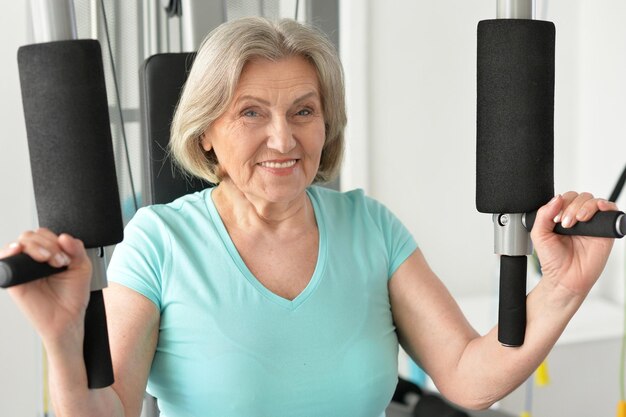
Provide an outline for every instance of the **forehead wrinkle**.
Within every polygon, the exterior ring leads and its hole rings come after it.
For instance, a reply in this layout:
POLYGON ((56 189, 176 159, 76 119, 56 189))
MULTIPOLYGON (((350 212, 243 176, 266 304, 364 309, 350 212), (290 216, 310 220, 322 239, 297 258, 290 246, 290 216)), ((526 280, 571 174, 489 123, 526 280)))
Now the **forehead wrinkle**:
MULTIPOLYGON (((270 101, 255 95, 248 94, 244 94, 244 95, 237 97, 234 101, 235 105, 236 104, 242 101, 249 100, 257 101, 265 105, 271 105, 270 101)), ((293 100, 293 104, 298 104, 311 98, 319 99, 319 93, 316 91, 310 91, 293 100)))
POLYGON ((265 88, 269 86, 280 89, 289 88, 293 86, 309 84, 318 87, 319 82, 317 72, 307 64, 305 67, 292 65, 287 69, 280 65, 269 65, 265 68, 261 69, 259 65, 251 66, 243 71, 239 78, 235 89, 250 88, 265 88))

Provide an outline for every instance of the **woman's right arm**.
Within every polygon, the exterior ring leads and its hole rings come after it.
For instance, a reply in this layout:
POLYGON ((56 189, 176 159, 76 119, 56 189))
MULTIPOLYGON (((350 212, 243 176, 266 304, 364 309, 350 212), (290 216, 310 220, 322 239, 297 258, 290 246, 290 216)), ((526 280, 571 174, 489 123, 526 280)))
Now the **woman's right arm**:
POLYGON ((81 241, 65 234, 57 236, 44 228, 33 232, 27 232, 21 235, 17 242, 0 251, 0 258, 23 252, 40 262, 47 262, 56 267, 67 266, 67 271, 46 278, 9 288, 8 292, 33 325, 43 341, 48 359, 50 392, 55 413, 58 417, 100 416, 115 417, 136 417, 140 415, 143 395, 158 336, 159 313, 153 303, 139 294, 122 286, 114 285, 104 290, 112 358, 116 382, 113 386, 99 389, 88 390, 86 371, 83 359, 84 317, 89 298, 89 287, 91 276, 91 265, 81 241))

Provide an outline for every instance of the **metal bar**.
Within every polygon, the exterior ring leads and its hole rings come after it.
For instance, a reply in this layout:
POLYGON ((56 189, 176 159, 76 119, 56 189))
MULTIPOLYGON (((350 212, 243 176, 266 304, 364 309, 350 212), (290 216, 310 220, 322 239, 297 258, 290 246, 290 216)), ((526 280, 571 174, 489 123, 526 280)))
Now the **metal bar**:
POLYGON ((159 17, 159 5, 158 0, 145 0, 145 22, 144 33, 145 57, 147 57, 161 52, 160 22, 159 17))
POLYGON ((497 0, 497 19, 534 19, 534 0, 497 0))
POLYGON ((32 15, 34 37, 36 42, 46 42, 64 40, 77 39, 76 21, 73 0, 30 0, 30 4, 32 15))
POLYGON ((218 1, 202 1, 182 0, 182 11, 181 22, 183 33, 183 38, 182 43, 184 52, 196 51, 204 37, 212 30, 225 21, 226 10, 224 4, 226 2, 218 1))
MULTIPOLYGON (((122 117, 125 123, 138 122, 140 121, 140 109, 136 108, 122 108, 122 117)), ((115 106, 109 106, 109 113, 118 112, 118 108, 115 106)), ((111 119, 111 123, 116 125, 119 121, 111 119)))
POLYGON ((91 39, 99 39, 99 11, 98 13, 99 7, 98 0, 90 0, 90 6, 89 10, 90 14, 90 21, 91 39))

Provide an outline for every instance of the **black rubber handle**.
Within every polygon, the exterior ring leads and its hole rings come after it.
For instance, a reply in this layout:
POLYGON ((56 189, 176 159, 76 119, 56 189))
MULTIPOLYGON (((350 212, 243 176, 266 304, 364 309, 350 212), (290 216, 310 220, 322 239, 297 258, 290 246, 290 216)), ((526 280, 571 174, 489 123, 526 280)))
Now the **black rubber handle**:
MULTIPOLYGON (((498 340, 504 345, 514 347, 522 345, 525 337, 526 317, 526 288, 527 260, 526 256, 511 256, 501 255, 500 260, 500 282, 498 340)), ((626 217, 622 211, 602 211, 596 213, 588 222, 577 222, 572 228, 565 228, 559 223, 555 224, 554 232, 563 235, 570 235, 615 238, 622 238, 626 232, 626 217)), ((537 212, 533 211, 525 214, 525 226, 527 230, 531 231, 535 221, 537 212)))
MULTIPOLYGON (((106 320, 106 314, 102 290, 91 291, 85 318, 85 331, 83 347, 84 360, 86 368, 89 388, 102 388, 112 385, 114 381, 106 320)), ((16 255, 0 260, 0 287, 5 288, 26 283, 58 273, 67 269, 66 267, 58 268, 53 267, 46 263, 40 263, 25 254, 21 253, 16 255)))
POLYGON ((90 300, 86 311, 85 322, 85 330, 83 350, 84 359, 87 371, 88 385, 89 389, 102 388, 112 385, 114 381, 113 369, 110 351, 106 318, 106 313, 102 290, 91 291, 90 300))
MULTIPOLYGON (((554 232, 558 234, 565 235, 590 236, 595 237, 622 238, 626 233, 626 217, 622 211, 598 211, 588 222, 577 222, 572 228, 564 228, 559 222, 555 226, 554 232)), ((537 212, 533 211, 525 214, 525 226, 528 231, 532 230, 535 220, 537 212)))
POLYGON ((526 290, 527 260, 527 256, 510 256, 502 255, 500 258, 500 291, 499 298, 498 339, 500 343, 506 346, 516 347, 522 345, 524 341, 526 324, 526 290))
POLYGON ((67 269, 66 267, 58 268, 53 267, 46 263, 37 262, 27 255, 23 253, 17 254, 0 260, 0 288, 5 288, 29 282, 61 272, 67 269))

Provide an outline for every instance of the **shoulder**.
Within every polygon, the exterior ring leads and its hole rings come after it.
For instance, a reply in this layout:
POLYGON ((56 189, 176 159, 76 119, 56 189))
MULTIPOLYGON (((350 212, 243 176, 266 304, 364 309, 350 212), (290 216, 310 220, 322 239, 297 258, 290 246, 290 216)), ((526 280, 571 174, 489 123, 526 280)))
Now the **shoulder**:
POLYGON ((332 207, 340 207, 353 208, 359 206, 367 206, 373 204, 380 204, 366 195, 362 189, 356 189, 344 192, 339 191, 319 186, 312 186, 308 188, 309 196, 316 202, 321 205, 332 207))
POLYGON ((204 208, 206 205, 207 199, 209 199, 213 188, 207 188, 203 190, 185 195, 178 198, 169 203, 163 204, 156 204, 147 207, 159 215, 166 215, 176 213, 184 212, 200 208, 204 208))
POLYGON ((190 216, 200 216, 205 215, 207 199, 210 200, 211 188, 207 189, 182 196, 169 203, 163 204, 156 204, 143 207, 139 209, 132 219, 130 223, 143 222, 155 222, 158 224, 168 224, 177 223, 190 216))
POLYGON ((382 227, 390 221, 395 221, 396 217, 384 204, 371 197, 367 196, 362 189, 358 189, 342 192, 318 186, 311 186, 308 190, 310 196, 313 201, 325 215, 340 221, 347 221, 348 223, 363 222, 374 223, 382 227))
POLYGON ((365 194, 364 189, 356 189, 343 192, 319 186, 312 186, 308 188, 308 192, 312 199, 321 204, 336 206, 342 206, 354 208, 357 207, 363 207, 367 209, 376 211, 381 210, 386 210, 385 205, 377 200, 365 194))
POLYGON ((360 189, 344 192, 340 192, 317 187, 310 187, 309 194, 322 213, 327 230, 333 232, 333 240, 344 242, 352 247, 357 244, 367 246, 362 252, 373 254, 377 249, 388 258, 387 277, 391 276, 395 270, 417 246, 413 236, 393 212, 380 202, 373 198, 369 197, 360 189), (349 236, 347 241, 341 236, 349 236))

